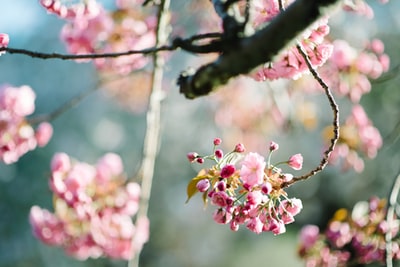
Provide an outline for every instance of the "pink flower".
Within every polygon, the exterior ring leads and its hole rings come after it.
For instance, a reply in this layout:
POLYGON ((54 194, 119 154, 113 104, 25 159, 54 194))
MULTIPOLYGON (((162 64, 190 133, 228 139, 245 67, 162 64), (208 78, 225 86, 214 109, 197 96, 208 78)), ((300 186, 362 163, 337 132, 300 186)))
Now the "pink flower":
POLYGON ((213 216, 214 221, 220 224, 225 224, 229 223, 232 219, 232 214, 225 211, 226 210, 220 209, 218 209, 214 211, 213 216))
POLYGON ((283 213, 284 211, 288 212, 293 216, 297 215, 302 209, 303 207, 301 199, 293 198, 289 200, 286 199, 281 202, 279 208, 280 212, 283 213))
POLYGON ((302 246, 306 249, 308 249, 314 246, 314 245, 317 241, 319 236, 319 229, 317 226, 313 225, 305 225, 301 230, 299 239, 302 246))
MULTIPOLYGON (((0 48, 3 47, 7 47, 9 42, 9 38, 8 34, 0 33, 0 48)), ((6 51, 2 51, 1 53, 0 51, 0 55, 4 54, 5 52, 6 51)))
POLYGON ((98 182, 102 183, 107 182, 107 179, 112 179, 116 177, 121 175, 123 172, 123 164, 121 159, 119 155, 113 153, 109 153, 105 155, 98 161, 98 162, 96 166, 97 176, 96 178, 98 182))
POLYGON ((37 206, 33 206, 30 211, 29 220, 32 227, 33 234, 39 239, 43 242, 49 245, 59 245, 63 244, 66 240, 66 236, 63 230, 63 223, 53 214, 48 211, 37 206))
POLYGON ((257 153, 251 153, 247 154, 242 163, 242 166, 240 171, 240 175, 243 182, 251 187, 255 185, 260 184, 263 182, 264 175, 264 171, 266 164, 266 163, 263 157, 257 153))
POLYGON ((301 154, 295 154, 289 158, 288 165, 295 170, 300 170, 302 167, 303 162, 303 158, 301 154))
POLYGON ((250 220, 247 224, 246 227, 253 232, 257 234, 260 234, 262 232, 263 228, 263 224, 259 217, 255 217, 251 219, 250 220))
POLYGON ((232 176, 235 172, 236 170, 235 166, 231 164, 228 164, 224 166, 221 171, 221 174, 220 174, 222 178, 228 178, 232 176))
POLYGON ((215 192, 212 196, 211 202, 212 204, 220 207, 224 207, 227 206, 227 199, 230 197, 223 191, 217 191, 219 192, 215 192))

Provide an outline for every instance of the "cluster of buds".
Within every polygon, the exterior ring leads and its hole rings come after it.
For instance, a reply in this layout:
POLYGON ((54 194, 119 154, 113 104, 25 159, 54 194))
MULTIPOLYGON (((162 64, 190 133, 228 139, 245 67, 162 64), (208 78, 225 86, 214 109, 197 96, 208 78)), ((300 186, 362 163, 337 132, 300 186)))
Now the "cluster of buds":
MULTIPOLYGON (((85 1, 67 6, 58 0, 41 0, 41 4, 50 13, 58 15, 59 17, 67 20, 67 24, 62 28, 61 35, 61 39, 66 43, 69 53, 76 54, 111 53, 123 52, 131 50, 141 50, 155 45, 155 31, 156 24, 153 16, 145 16, 140 10, 142 6, 138 3, 130 1, 136 7, 128 9, 122 0, 117 3, 121 3, 121 7, 112 12, 106 11, 101 4, 94 0, 85 1)), ((111 58, 99 58, 94 60, 96 66, 99 70, 126 74, 144 67, 150 60, 139 53, 127 56, 111 58)))
POLYGON ((292 174, 284 173, 277 166, 281 164, 287 164, 295 170, 301 170, 303 161, 301 154, 294 155, 287 160, 274 165, 270 163, 272 153, 280 148, 277 143, 271 142, 267 162, 264 157, 257 153, 252 152, 245 154, 245 147, 241 144, 237 144, 234 150, 226 154, 218 147, 221 143, 221 139, 215 138, 213 155, 201 156, 193 151, 187 155, 190 162, 197 162, 201 164, 207 159, 212 160, 215 164, 210 168, 201 170, 189 183, 187 188, 188 200, 197 192, 202 193, 205 204, 210 200, 211 204, 217 207, 213 215, 214 221, 221 224, 229 224, 232 231, 237 231, 240 225, 245 224, 248 229, 258 234, 268 231, 276 235, 284 233, 286 229, 285 225, 294 222, 294 217, 302 210, 302 203, 300 199, 294 198, 289 198, 281 186, 293 178, 292 174))
POLYGON ((140 185, 132 182, 126 183, 126 178, 123 172, 123 165, 121 159, 118 155, 110 153, 105 155, 93 166, 83 162, 74 161, 67 154, 59 153, 52 158, 51 167, 50 187, 54 194, 53 202, 55 213, 50 212, 37 206, 32 207, 30 213, 30 222, 35 236, 47 245, 60 246, 70 255, 82 260, 90 257, 95 258, 102 256, 127 260, 132 258, 148 239, 149 224, 147 219, 138 218, 136 226, 132 223, 132 217, 137 213, 140 194, 140 185))
MULTIPOLYGON (((7 47, 9 42, 9 38, 8 34, 0 33, 0 48, 5 47, 7 47)), ((0 51, 0 55, 4 54, 5 53, 3 50, 1 53, 0 51)))
MULTIPOLYGON (((385 235, 388 231, 392 231, 392 236, 397 236, 399 228, 399 221, 395 219, 392 226, 386 220, 386 200, 373 197, 367 202, 358 202, 353 209, 351 214, 345 209, 339 209, 335 214, 324 233, 320 233, 319 228, 314 225, 307 225, 302 228, 300 235, 300 243, 299 254, 306 262, 306 266, 319 266, 323 267, 334 266, 347 266, 350 262, 362 265, 374 263, 384 264, 385 260, 386 246, 385 235)), ((396 260, 400 260, 400 248, 398 240, 393 240, 392 245, 392 258, 396 260)))
MULTIPOLYGON (((343 125, 341 125, 340 132, 340 137, 334 151, 333 151, 329 160, 330 163, 336 163, 342 160, 342 169, 347 170, 351 168, 358 172, 364 171, 364 160, 359 155, 360 153, 371 159, 375 157, 379 148, 383 145, 383 141, 378 129, 374 127, 361 105, 354 105, 351 114, 343 125)), ((327 142, 332 134, 332 129, 329 127, 324 130, 324 138, 327 142)))
POLYGON ((35 108, 34 102, 36 97, 34 92, 29 86, 13 87, 8 85, 0 86, 0 160, 7 164, 15 163, 23 155, 39 146, 41 147, 46 145, 52 136, 53 130, 52 126, 47 122, 41 122, 35 130, 26 119, 26 116, 30 115, 34 112, 35 108))

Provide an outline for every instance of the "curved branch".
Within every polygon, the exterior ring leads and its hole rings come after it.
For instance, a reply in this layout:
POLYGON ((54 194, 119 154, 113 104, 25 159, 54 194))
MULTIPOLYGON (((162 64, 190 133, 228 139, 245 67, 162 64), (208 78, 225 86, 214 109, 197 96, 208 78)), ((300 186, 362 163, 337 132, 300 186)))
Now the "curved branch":
POLYGON ((214 90, 217 86, 225 84, 231 78, 240 74, 245 74, 263 63, 271 61, 274 56, 287 45, 300 33, 326 12, 324 10, 340 0, 297 0, 286 10, 278 15, 268 26, 249 37, 241 38, 238 41, 231 45, 231 49, 222 54, 217 61, 201 67, 195 74, 184 72, 177 81, 181 91, 187 98, 191 99, 208 94, 214 90))
POLYGON ((173 51, 180 48, 186 51, 196 53, 205 53, 220 52, 219 44, 218 40, 221 36, 221 33, 212 32, 210 33, 194 35, 188 38, 181 38, 177 37, 172 43, 172 45, 166 45, 151 47, 140 50, 131 50, 120 52, 80 54, 78 55, 72 54, 50 53, 38 52, 25 49, 21 49, 8 47, 0 47, 0 52, 6 52, 10 54, 20 54, 29 56, 33 58, 48 59, 75 60, 82 59, 112 58, 132 55, 135 54, 149 55, 164 51, 173 51), (195 45, 194 42, 205 39, 212 39, 209 44, 201 45, 195 45))
POLYGON ((299 44, 297 44, 297 48, 299 52, 305 60, 306 63, 310 71, 314 78, 320 85, 323 89, 328 99, 331 109, 333 113, 333 120, 332 124, 333 128, 333 136, 331 140, 330 139, 330 144, 323 154, 323 156, 318 166, 306 174, 298 177, 295 177, 290 181, 281 185, 282 188, 288 187, 292 184, 301 180, 304 180, 316 174, 324 169, 328 163, 328 159, 334 148, 339 138, 339 109, 337 104, 328 86, 319 75, 317 71, 313 67, 307 55, 299 44))

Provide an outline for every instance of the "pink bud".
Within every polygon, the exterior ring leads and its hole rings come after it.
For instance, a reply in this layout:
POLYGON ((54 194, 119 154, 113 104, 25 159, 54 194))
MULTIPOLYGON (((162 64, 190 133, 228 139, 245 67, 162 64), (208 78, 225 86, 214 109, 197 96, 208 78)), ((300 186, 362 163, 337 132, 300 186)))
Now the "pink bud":
POLYGON ((50 123, 46 122, 41 122, 43 123, 40 123, 36 130, 35 137, 37 141, 38 146, 42 147, 46 145, 49 141, 52 136, 53 132, 53 129, 50 123))
POLYGON ((223 151, 221 149, 217 149, 214 153, 215 156, 219 159, 221 159, 223 156, 223 151))
POLYGON ((199 181, 198 181, 196 185, 196 189, 197 188, 199 192, 203 192, 207 191, 210 186, 210 183, 208 179, 203 179, 199 181))
POLYGON ((293 168, 295 170, 300 170, 302 167, 303 162, 303 158, 301 154, 296 154, 292 156, 291 156, 288 162, 287 162, 289 166, 293 168))
POLYGON ((235 166, 231 164, 226 164, 228 165, 225 165, 222 169, 220 174, 222 178, 228 178, 232 176, 236 170, 235 166))
POLYGON ((215 146, 217 146, 221 144, 222 142, 223 141, 219 138, 215 138, 213 142, 215 146))
POLYGON ((196 160, 199 164, 203 164, 204 163, 204 159, 200 157, 199 156, 196 160))
POLYGON ((239 143, 235 146, 235 150, 233 151, 240 153, 244 152, 245 150, 245 148, 243 144, 239 143))
POLYGON ((276 143, 272 141, 270 143, 269 150, 272 151, 270 152, 275 151, 279 149, 279 145, 276 143))
POLYGON ((197 159, 195 158, 198 158, 198 153, 194 152, 189 152, 187 155, 187 160, 188 158, 189 162, 193 162, 197 159))

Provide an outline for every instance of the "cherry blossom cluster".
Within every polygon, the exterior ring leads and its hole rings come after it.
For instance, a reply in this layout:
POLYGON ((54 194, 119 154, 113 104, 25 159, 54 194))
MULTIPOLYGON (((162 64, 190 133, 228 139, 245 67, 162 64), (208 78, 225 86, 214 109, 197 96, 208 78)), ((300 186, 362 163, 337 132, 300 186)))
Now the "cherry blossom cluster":
POLYGON ((34 150, 37 146, 42 147, 48 143, 53 133, 53 127, 47 122, 42 122, 35 128, 27 121, 26 116, 30 115, 34 112, 35 108, 34 102, 36 97, 34 91, 28 86, 15 87, 8 85, 2 85, 0 88, 0 160, 6 164, 10 164, 18 161, 18 159, 29 151, 34 150))
POLYGON ((358 103, 363 94, 369 93, 371 89, 371 84, 369 79, 376 79, 389 70, 390 59, 384 52, 384 43, 378 39, 375 39, 367 43, 363 49, 359 50, 351 46, 345 40, 335 40, 333 43, 333 51, 332 56, 322 68, 321 73, 324 79, 331 87, 333 91, 339 95, 348 97, 353 103, 358 103))
MULTIPOLYGON (((138 1, 117 1, 118 9, 112 12, 105 10, 102 5, 94 0, 90 0, 70 5, 63 4, 60 0, 41 0, 41 4, 49 12, 59 16, 67 21, 61 32, 61 38, 66 44, 69 53, 78 54, 108 53, 125 52, 131 50, 139 50, 154 46, 155 42, 155 33, 156 21, 152 15, 146 16, 141 10, 141 6, 138 1), (131 4, 131 8, 126 7, 131 4)), ((110 72, 116 72, 122 74, 126 74, 142 68, 149 63, 149 59, 140 54, 133 54, 128 56, 108 58, 99 58, 94 60, 96 67, 100 70, 110 72)))
MULTIPOLYGON (((357 203, 350 214, 346 209, 339 209, 335 214, 325 231, 321 234, 318 227, 314 225, 308 225, 304 226, 300 233, 300 243, 299 254, 301 258, 305 260, 307 267, 317 266, 324 267, 332 266, 345 267, 350 263, 365 264, 376 263, 385 264, 385 252, 386 248, 385 235, 388 231, 392 231, 392 237, 397 235, 399 228, 399 221, 396 219, 394 225, 390 226, 386 220, 386 201, 373 196, 368 202, 361 202, 357 203)), ((400 260, 400 248, 398 240, 393 240, 392 247, 392 256, 394 260, 400 260)))
POLYGON ((221 139, 215 138, 213 155, 201 156, 197 152, 192 152, 187 155, 189 161, 203 164, 207 158, 216 164, 199 172, 197 176, 192 179, 187 188, 188 200, 197 192, 202 193, 204 202, 208 202, 217 207, 213 214, 214 221, 220 224, 229 224, 232 231, 237 231, 240 225, 245 225, 249 230, 258 234, 262 232, 271 232, 276 235, 284 233, 286 229, 285 225, 294 222, 294 217, 302 210, 302 203, 300 199, 288 197, 286 192, 282 188, 282 184, 293 179, 293 174, 285 173, 277 166, 285 163, 295 170, 301 170, 303 162, 301 154, 292 155, 288 160, 274 165, 270 163, 272 153, 279 149, 279 144, 270 142, 269 153, 267 160, 258 153, 251 152, 246 154, 243 144, 237 144, 234 150, 226 154, 218 147, 221 143, 221 139))
POLYGON ((109 153, 100 158, 95 166, 74 160, 64 153, 54 154, 51 165, 50 187, 54 194, 53 202, 54 208, 54 213, 36 206, 32 207, 30 213, 30 222, 35 236, 47 245, 60 246, 70 255, 81 260, 103 256, 122 259, 131 259, 147 240, 149 233, 149 223, 147 219, 140 218, 135 226, 131 220, 138 210, 140 193, 141 189, 137 183, 131 182, 127 183, 123 170, 122 160, 117 154, 109 153))
MULTIPOLYGON (((294 79, 309 71, 309 69, 303 57, 299 52, 296 46, 289 47, 291 48, 286 49, 272 62, 267 62, 260 68, 255 71, 252 75, 257 81, 273 80, 281 78, 294 79)), ((332 51, 332 45, 324 39, 329 33, 328 18, 321 18, 302 33, 299 43, 301 44, 311 63, 315 67, 322 66, 331 55, 332 51)), ((274 17, 280 13, 278 0, 258 0, 254 2, 255 8, 255 12, 254 26, 257 27, 271 21, 274 17)), ((294 1, 284 1, 287 6, 294 1)))
MULTIPOLYGON (((9 38, 8 34, 2 33, 0 33, 0 48, 5 47, 7 47, 9 42, 9 38)), ((1 53, 0 51, 0 55, 4 54, 5 53, 3 50, 1 53)))
MULTIPOLYGON (((364 168, 364 160, 359 156, 359 152, 365 155, 370 159, 375 158, 378 150, 382 145, 383 141, 378 129, 374 127, 361 105, 354 105, 351 114, 343 125, 341 125, 340 133, 340 137, 335 149, 332 153, 330 159, 330 163, 335 163, 342 160, 342 165, 343 171, 351 168, 360 173, 364 168)), ((327 141, 331 135, 331 129, 327 128, 325 131, 325 140, 327 141)))

